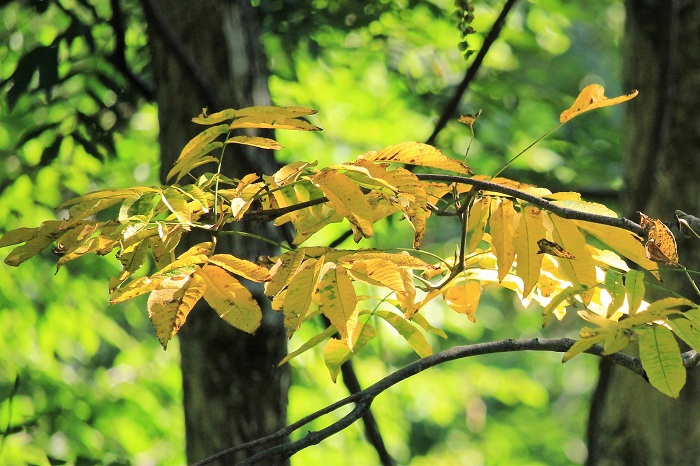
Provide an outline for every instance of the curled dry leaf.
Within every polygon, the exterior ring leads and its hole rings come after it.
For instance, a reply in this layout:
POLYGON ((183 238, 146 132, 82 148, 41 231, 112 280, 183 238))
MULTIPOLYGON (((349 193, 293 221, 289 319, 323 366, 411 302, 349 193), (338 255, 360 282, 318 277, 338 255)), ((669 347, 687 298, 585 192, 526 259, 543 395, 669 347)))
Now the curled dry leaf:
POLYGON ((554 256, 559 257, 570 259, 575 259, 575 256, 564 249, 562 246, 555 242, 543 238, 539 240, 538 239, 537 244, 540 249, 539 254, 549 254, 554 256))
POLYGON ((647 257, 654 261, 663 263, 667 265, 678 266, 678 259, 677 247, 674 235, 668 227, 660 220, 652 218, 641 212, 637 212, 640 216, 640 223, 646 234, 647 238, 645 246, 647 257))
POLYGON ((582 113, 599 108, 611 106, 628 101, 637 96, 638 90, 633 90, 627 95, 611 98, 605 97, 603 86, 596 84, 592 84, 585 87, 580 93, 572 106, 560 114, 560 123, 565 123, 575 117, 582 113))

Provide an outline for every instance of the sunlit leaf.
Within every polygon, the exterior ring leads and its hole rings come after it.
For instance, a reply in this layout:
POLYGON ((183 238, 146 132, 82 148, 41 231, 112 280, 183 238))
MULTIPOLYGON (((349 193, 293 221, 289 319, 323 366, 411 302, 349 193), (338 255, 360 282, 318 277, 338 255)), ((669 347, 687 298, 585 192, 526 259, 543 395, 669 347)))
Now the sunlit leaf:
POLYGON ((12 242, 26 241, 24 244, 14 248, 4 261, 7 265, 16 266, 36 255, 68 231, 60 229, 62 221, 50 221, 43 222, 38 228, 16 230, 20 233, 15 233, 10 236, 6 235, 8 239, 3 238, 3 243, 12 244, 12 242), (23 239, 31 234, 31 238, 25 240, 23 239))
POLYGON ((439 336, 444 339, 448 339, 448 335, 442 329, 432 326, 421 313, 416 313, 412 316, 411 320, 417 324, 425 330, 429 332, 439 336))
MULTIPOLYGON (((584 237, 574 221, 561 218, 556 215, 550 214, 552 222, 553 229, 552 233, 554 241, 561 245, 564 249, 575 256, 576 260, 570 259, 560 258, 559 263, 565 275, 570 279, 572 283, 582 284, 590 288, 597 283, 595 269, 590 251, 588 248, 584 237)), ((592 295, 590 292, 581 296, 585 305, 589 303, 592 295)))
POLYGON ((304 320, 312 301, 312 297, 318 285, 318 278, 320 269, 324 262, 323 258, 318 259, 306 259, 301 265, 291 280, 282 306, 284 317, 284 324, 287 331, 288 338, 299 329, 299 327, 304 320))
POLYGON ((271 280, 270 272, 265 268, 247 260, 241 259, 229 254, 217 254, 210 257, 208 263, 216 265, 234 274, 239 275, 249 280, 257 282, 265 282, 271 280))
POLYGON ((611 98, 605 97, 603 86, 596 84, 592 84, 585 87, 580 93, 573 104, 570 108, 561 113, 559 122, 564 123, 577 116, 585 112, 595 109, 619 104, 627 101, 637 96, 638 90, 631 91, 628 95, 611 98))
POLYGON ((258 329, 262 320, 262 312, 257 302, 253 297, 248 289, 225 270, 217 266, 211 265, 205 265, 195 273, 201 276, 206 284, 206 289, 203 294, 204 298, 222 319, 234 327, 252 334, 258 329))
POLYGON ((475 315, 480 299, 482 292, 482 287, 478 281, 469 280, 471 281, 464 281, 447 289, 444 293, 444 297, 451 309, 458 313, 466 315, 472 322, 476 322, 475 315))
POLYGON ((353 335, 356 327, 359 314, 357 307, 357 298, 354 288, 345 268, 341 267, 335 267, 325 273, 318 287, 318 291, 321 304, 321 312, 325 315, 340 334, 341 338, 347 342, 348 346, 352 349, 353 335))
POLYGON ((386 287, 398 292, 404 292, 403 279, 397 265, 393 262, 382 259, 367 259, 365 260, 353 262, 348 269, 350 276, 357 280, 373 285, 386 287))
POLYGON ((211 152, 223 146, 223 142, 215 141, 218 137, 229 132, 229 127, 226 123, 218 126, 209 127, 190 140, 180 153, 173 167, 166 176, 166 180, 176 177, 175 181, 177 181, 194 168, 200 165, 202 160, 211 160, 204 157, 211 152))
POLYGON ((490 227, 490 231, 492 239, 492 244, 497 260, 499 282, 510 272, 515 256, 515 251, 513 243, 515 233, 514 224, 514 209, 513 202, 508 199, 502 199, 499 205, 491 214, 490 227))
POLYGON ((470 168, 460 161, 448 158, 440 151, 434 147, 423 143, 409 141, 393 145, 379 151, 374 151, 363 154, 357 160, 395 162, 413 165, 424 166, 446 170, 469 175, 473 174, 470 168))
POLYGON ((336 171, 330 170, 322 170, 311 178, 315 185, 323 191, 326 196, 340 214, 349 220, 352 225, 365 237, 371 237, 373 233, 371 221, 367 218, 367 214, 371 209, 359 187, 344 175, 336 171))
POLYGON ((678 345, 672 332, 664 326, 653 326, 639 329, 639 348, 642 365, 651 385, 663 393, 677 399, 686 380, 686 370, 683 365, 678 345))
POLYGON ((162 200, 167 207, 175 216, 180 223, 187 225, 191 224, 191 212, 186 200, 181 192, 173 187, 169 187, 163 191, 162 200))
POLYGON ((265 284, 265 294, 271 297, 277 295, 283 288, 287 286, 297 272, 305 256, 303 250, 293 250, 279 256, 276 263, 270 270, 271 280, 265 284))
POLYGON ((587 291, 588 287, 582 284, 577 284, 566 288, 554 297, 547 306, 543 309, 542 314, 543 318, 545 318, 544 322, 546 322, 548 316, 561 306, 565 307, 568 300, 587 291))
POLYGON ((475 251, 483 237, 490 211, 491 197, 484 197, 476 198, 473 202, 469 210, 469 215, 467 224, 468 252, 471 253, 475 251))
POLYGON ((667 297, 652 303, 644 310, 638 312, 626 319, 620 322, 620 325, 629 328, 646 324, 662 319, 672 314, 681 314, 681 311, 677 308, 692 307, 696 306, 693 302, 685 298, 679 297, 667 297))
POLYGON ((205 287, 204 280, 196 275, 182 278, 180 287, 155 290, 151 292, 147 304, 150 319, 154 327, 156 335, 165 350, 167 344, 184 324, 188 315, 198 300, 202 297, 205 287))
POLYGON ((534 206, 524 206, 518 226, 513 239, 513 245, 517 259, 516 268, 516 275, 523 279, 524 284, 523 289, 523 297, 527 297, 539 280, 541 265, 543 257, 539 254, 538 239, 544 238, 546 233, 542 220, 542 213, 540 209, 534 206))

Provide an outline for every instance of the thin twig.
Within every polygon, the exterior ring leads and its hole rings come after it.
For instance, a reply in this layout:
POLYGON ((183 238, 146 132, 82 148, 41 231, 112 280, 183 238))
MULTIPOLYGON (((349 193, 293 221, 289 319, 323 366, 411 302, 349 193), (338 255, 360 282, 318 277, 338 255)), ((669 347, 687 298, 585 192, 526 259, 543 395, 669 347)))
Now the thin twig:
MULTIPOLYGON (((202 466, 241 450, 266 444, 284 437, 316 419, 350 403, 357 404, 352 411, 338 421, 321 430, 309 433, 301 439, 260 452, 238 464, 251 465, 272 457, 288 458, 303 449, 316 444, 349 426, 366 414, 376 396, 414 375, 441 364, 459 359, 488 354, 525 351, 567 352, 577 341, 569 338, 553 339, 545 339, 535 338, 526 340, 516 340, 510 339, 455 347, 418 360, 398 370, 365 389, 330 405, 266 437, 231 448, 198 462, 193 466, 202 466)), ((604 358, 629 370, 647 380, 639 358, 622 353, 605 355, 602 345, 595 345, 584 352, 604 358)), ((697 354, 683 353, 684 366, 688 368, 697 365, 697 354)))
POLYGON ((487 35, 481 48, 475 56, 474 60, 466 72, 464 77, 450 100, 445 106, 433 131, 425 143, 434 146, 437 136, 445 127, 454 114, 458 107, 463 95, 480 68, 487 53, 492 45, 498 37, 502 28, 505 23, 505 19, 517 0, 508 0, 504 6, 500 14, 487 35))

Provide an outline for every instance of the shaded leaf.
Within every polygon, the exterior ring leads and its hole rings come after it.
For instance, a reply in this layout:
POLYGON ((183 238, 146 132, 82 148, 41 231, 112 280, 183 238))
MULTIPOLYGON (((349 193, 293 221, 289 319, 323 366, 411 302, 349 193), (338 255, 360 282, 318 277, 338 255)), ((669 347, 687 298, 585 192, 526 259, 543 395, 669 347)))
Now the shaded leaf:
POLYGON ((629 315, 632 316, 637 312, 643 300, 645 293, 645 286, 643 281, 644 273, 636 270, 630 270, 625 273, 624 283, 628 301, 629 315))
POLYGON ((670 229, 660 220, 650 218, 641 212, 637 212, 640 216, 640 224, 644 230, 647 236, 645 247, 647 258, 656 262, 660 262, 668 265, 677 266, 679 261, 675 238, 670 229))
POLYGON ((421 330, 403 316, 390 311, 376 310, 372 314, 383 319, 393 327, 409 344, 416 353, 421 357, 425 357, 432 354, 432 349, 421 330))
POLYGON ((606 271, 604 284, 611 296, 612 300, 607 309, 607 318, 611 317, 615 312, 623 306, 626 295, 626 289, 623 283, 623 279, 621 274, 611 269, 606 271))
POLYGON ((677 398, 686 380, 686 370, 683 365, 678 345, 671 331, 663 326, 653 326, 639 329, 639 346, 641 362, 651 385, 661 392, 673 398, 677 398))
POLYGON ((685 318, 678 318, 676 319, 671 319, 667 321, 675 334, 680 338, 690 347, 694 350, 700 352, 700 328, 691 321, 685 318))

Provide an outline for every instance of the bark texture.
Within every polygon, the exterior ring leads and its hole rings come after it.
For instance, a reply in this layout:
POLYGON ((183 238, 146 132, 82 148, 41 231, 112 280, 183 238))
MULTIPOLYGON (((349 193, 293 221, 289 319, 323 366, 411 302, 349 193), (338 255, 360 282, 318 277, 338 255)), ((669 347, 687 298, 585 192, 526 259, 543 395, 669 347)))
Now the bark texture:
MULTIPOLYGON (((676 209, 698 216, 700 212, 700 65, 700 3, 695 0, 628 0, 625 54, 625 86, 641 91, 639 96, 629 104, 625 130, 626 214, 635 218, 635 211, 642 211, 653 217, 672 220, 676 209)), ((662 395, 639 378, 622 369, 603 363, 601 367, 601 376, 592 405, 589 427, 589 465, 692 465, 700 463, 700 370, 689 371, 687 384, 677 401, 662 395)), ((682 263, 690 269, 700 270, 700 241, 679 239, 679 253, 682 263)), ((698 299, 681 273, 665 273, 664 283, 692 299, 698 299)))
MULTIPOLYGON (((147 19, 159 115, 162 179, 189 139, 202 129, 189 121, 205 107, 212 113, 221 109, 270 104, 266 64, 257 29, 257 19, 249 0, 168 0, 142 0, 147 19)), ((188 462, 192 463, 235 445, 267 435, 283 427, 286 421, 288 374, 286 368, 275 367, 286 353, 286 340, 279 315, 265 308, 265 301, 259 299, 265 314, 262 327, 254 337, 228 326, 209 308, 202 305, 193 311, 179 334, 181 351, 188 462)), ((271 172, 275 169, 272 156, 264 151, 237 148, 235 153, 228 147, 224 164, 226 176, 238 177, 251 172, 271 172)), ((237 236, 219 236, 216 250, 251 260, 274 253, 269 244, 237 236)), ((265 225, 246 225, 245 230, 275 238, 275 231, 264 231, 265 225)), ((202 234, 192 233, 184 240, 184 247, 210 239, 202 234)), ((213 464, 226 465, 241 461, 241 456, 230 457, 213 464)), ((254 296, 262 297, 262 288, 252 288, 254 296)))

